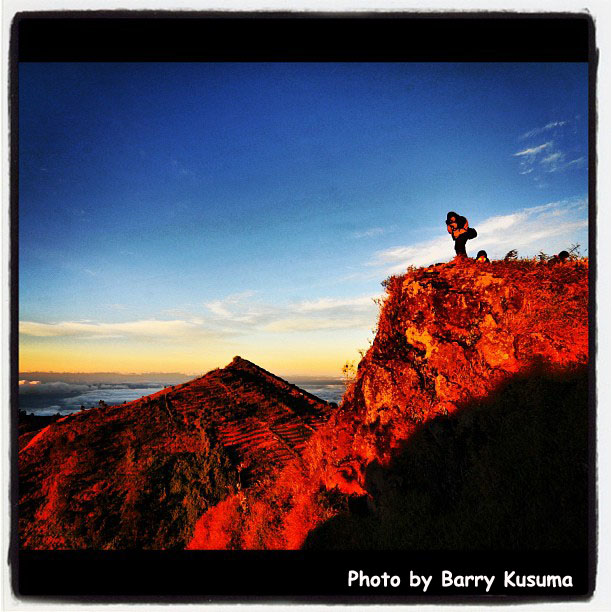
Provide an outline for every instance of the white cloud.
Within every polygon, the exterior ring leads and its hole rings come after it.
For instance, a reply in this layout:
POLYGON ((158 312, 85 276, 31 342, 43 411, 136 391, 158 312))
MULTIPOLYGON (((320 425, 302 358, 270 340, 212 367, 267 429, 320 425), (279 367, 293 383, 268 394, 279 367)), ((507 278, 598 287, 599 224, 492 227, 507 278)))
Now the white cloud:
POLYGON ((204 304, 206 313, 193 313, 184 319, 167 321, 157 320, 134 321, 121 323, 102 323, 90 321, 66 321, 58 323, 46 323, 27 321, 20 322, 20 332, 25 335, 40 337, 74 337, 82 340, 122 338, 170 341, 212 338, 216 340, 261 332, 288 332, 360 328, 371 329, 378 309, 372 298, 378 296, 332 297, 321 297, 314 300, 305 300, 284 304, 252 299, 256 292, 244 291, 204 304))
POLYGON ((525 133, 518 138, 521 140, 527 139, 532 137, 554 128, 562 127, 568 124, 568 121, 552 121, 545 125, 545 126, 533 129, 525 133))
MULTIPOLYGON (((517 157, 519 160, 519 172, 521 175, 525 175, 533 173, 535 169, 535 164, 540 154, 545 151, 551 153, 547 156, 550 157, 556 154, 555 152, 551 152, 554 146, 553 142, 551 141, 537 146, 524 149, 513 154, 513 157, 517 157)), ((537 179, 537 174, 533 176, 537 179)))
POLYGON ((555 152, 542 159, 541 162, 543 164, 548 164, 556 162, 562 159, 564 155, 560 152, 555 152))
POLYGON ((171 339, 196 335, 210 334, 209 330, 204 329, 198 321, 176 320, 165 321, 161 320, 142 320, 117 323, 108 323, 73 321, 67 321, 56 323, 46 323, 27 321, 21 321, 19 325, 20 334, 39 337, 79 337, 85 339, 135 338, 162 339, 171 339))
POLYGON ((204 305, 214 314, 220 317, 225 318, 230 318, 231 314, 224 304, 221 300, 216 300, 218 301, 209 302, 204 305))
POLYGON ((229 296, 215 304, 211 310, 209 303, 205 306, 216 315, 215 321, 226 330, 231 330, 236 333, 267 332, 284 332, 341 329, 366 327, 371 328, 376 312, 376 306, 372 296, 361 296, 342 298, 323 297, 313 300, 305 300, 284 304, 274 304, 266 302, 252 302, 243 298, 234 300, 234 296, 229 296))
POLYGON ((526 210, 507 215, 502 215, 491 217, 479 224, 478 231, 479 236, 491 234, 491 235, 508 229, 526 219, 527 215, 532 213, 527 213, 532 209, 524 209, 526 210))
POLYGON ((41 383, 37 381, 28 382, 30 381, 20 381, 19 392, 20 395, 72 395, 84 392, 89 391, 91 387, 85 384, 79 384, 60 382, 41 383))
MULTIPOLYGON (((361 328, 367 328, 372 327, 373 318, 364 314, 364 316, 347 318, 345 317, 338 318, 312 317, 290 317, 274 321, 263 327, 264 331, 273 332, 289 332, 312 331, 331 330, 361 328)), ((375 315, 375 309, 372 309, 375 315)))
POLYGON ((322 298, 312 301, 303 301, 291 304, 277 310, 267 323, 262 326, 263 330, 269 332, 293 332, 363 328, 371 329, 375 321, 377 306, 373 298, 376 296, 359 296, 351 298, 322 298))
POLYGON ((556 201, 533 207, 528 207, 529 214, 533 215, 552 210, 552 215, 561 210, 569 211, 573 209, 586 207, 586 201, 582 199, 565 201, 556 201))
POLYGON ((217 317, 224 319, 233 319, 234 315, 231 311, 232 306, 240 304, 245 300, 255 295, 257 293, 252 290, 247 290, 242 292, 237 293, 227 296, 223 299, 204 303, 204 306, 217 317))
POLYGON ((383 228, 379 227, 375 227, 367 230, 355 232, 352 234, 353 238, 359 239, 372 237, 379 236, 385 233, 387 231, 383 228))
POLYGON ((566 155, 559 151, 549 155, 541 160, 541 164, 547 173, 559 172, 571 167, 580 168, 584 166, 584 157, 580 157, 565 163, 566 155))
POLYGON ((386 274, 401 272, 405 270, 408 265, 417 266, 425 265, 432 262, 447 257, 449 250, 449 238, 446 236, 424 242, 420 242, 413 245, 396 247, 376 253, 374 259, 370 265, 377 266, 385 266, 394 263, 391 267, 386 267, 386 274))
POLYGON ((363 297, 349 298, 322 298, 312 301, 304 301, 299 303, 294 307, 297 312, 330 311, 339 309, 354 308, 359 309, 368 306, 372 303, 372 297, 368 296, 361 296, 363 297))
POLYGON ((563 153, 559 151, 555 151, 557 152, 552 153, 541 160, 540 162, 545 168, 546 172, 556 172, 565 168, 567 166, 563 164, 565 157, 563 153))
MULTIPOLYGON (((522 249, 524 255, 537 253, 541 249, 546 250, 549 245, 564 237, 570 242, 576 234, 588 227, 585 211, 587 206, 586 199, 574 199, 547 203, 543 205, 522 209, 513 214, 494 216, 474 224, 478 234, 477 238, 467 243, 467 248, 488 250, 489 256, 499 257, 512 248, 522 249)), ((441 236, 436 238, 404 246, 399 246, 377 252, 368 265, 381 268, 388 274, 403 273, 408 266, 421 266, 450 259, 454 255, 452 240, 447 236, 441 236)))
POLYGON ((578 158, 573 160, 567 163, 566 167, 574 166, 581 167, 584 165, 585 159, 584 157, 580 157, 578 158))
POLYGON ((546 142, 546 143, 533 147, 522 150, 513 154, 515 157, 528 156, 534 156, 548 148, 552 146, 552 142, 546 142))
POLYGON ((543 144, 538 144, 537 140, 528 147, 512 154, 519 162, 519 175, 528 175, 538 188, 542 189, 550 186, 551 174, 560 173, 570 168, 579 169, 584 167, 584 157, 575 157, 581 142, 576 140, 578 115, 574 120, 560 120, 550 121, 546 125, 531 130, 519 136, 519 140, 532 139, 536 137, 543 139, 543 133, 550 133, 549 140, 543 144), (566 158, 570 155, 569 151, 574 151, 573 155, 576 159, 567 162, 566 158))

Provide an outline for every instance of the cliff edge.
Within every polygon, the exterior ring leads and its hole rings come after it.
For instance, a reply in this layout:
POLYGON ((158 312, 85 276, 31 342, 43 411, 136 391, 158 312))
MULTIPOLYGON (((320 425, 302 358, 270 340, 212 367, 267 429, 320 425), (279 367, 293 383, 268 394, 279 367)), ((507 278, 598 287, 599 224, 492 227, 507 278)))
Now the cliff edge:
POLYGON ((588 259, 557 264, 526 260, 480 263, 468 260, 409 270, 404 275, 391 277, 383 283, 386 290, 373 343, 363 358, 339 408, 326 425, 310 439, 299 460, 286 465, 273 481, 226 499, 199 519, 189 548, 250 548, 455 547, 550 548, 580 545, 586 541, 587 471, 588 259), (450 521, 463 522, 463 528, 444 529, 450 521))

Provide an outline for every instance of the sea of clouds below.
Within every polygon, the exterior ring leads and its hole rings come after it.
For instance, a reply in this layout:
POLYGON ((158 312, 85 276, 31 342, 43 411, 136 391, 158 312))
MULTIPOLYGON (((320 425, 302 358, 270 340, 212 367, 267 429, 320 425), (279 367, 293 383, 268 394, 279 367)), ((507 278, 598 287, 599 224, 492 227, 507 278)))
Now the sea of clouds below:
MULTIPOLYGON (((131 401, 156 392, 166 386, 158 382, 118 383, 69 383, 64 381, 42 382, 23 381, 19 387, 19 409, 26 412, 42 416, 58 414, 65 415, 80 410, 82 405, 86 408, 97 406, 99 401, 103 401, 109 405, 116 405, 131 401)), ((339 402, 345 389, 344 384, 336 379, 328 380, 306 380, 290 381, 306 391, 326 401, 339 402)))

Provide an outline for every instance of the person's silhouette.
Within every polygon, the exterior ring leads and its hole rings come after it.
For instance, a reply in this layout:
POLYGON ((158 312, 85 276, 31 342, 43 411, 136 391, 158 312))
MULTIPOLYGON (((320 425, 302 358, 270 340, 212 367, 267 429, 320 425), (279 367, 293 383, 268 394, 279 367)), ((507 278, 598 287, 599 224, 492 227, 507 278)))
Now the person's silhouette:
POLYGON ((465 249, 467 240, 477 237, 476 229, 470 228, 466 217, 459 215, 453 211, 447 213, 446 223, 448 232, 451 236, 455 244, 454 245, 455 251, 457 256, 467 257, 466 248, 465 249))

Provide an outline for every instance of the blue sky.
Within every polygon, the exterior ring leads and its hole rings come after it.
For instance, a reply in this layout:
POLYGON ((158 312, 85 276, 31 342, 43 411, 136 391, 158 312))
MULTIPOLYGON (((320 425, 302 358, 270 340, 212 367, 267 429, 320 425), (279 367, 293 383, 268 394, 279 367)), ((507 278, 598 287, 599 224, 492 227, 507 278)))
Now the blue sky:
POLYGON ((381 280, 410 266, 448 260, 455 254, 443 222, 448 210, 465 214, 480 236, 467 244, 471 256, 482 247, 495 259, 515 247, 523 257, 587 243, 588 68, 586 64, 351 64, 81 64, 21 64, 19 73, 21 369, 200 372, 223 365, 238 353, 280 374, 335 374, 372 337, 381 280))

